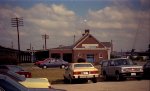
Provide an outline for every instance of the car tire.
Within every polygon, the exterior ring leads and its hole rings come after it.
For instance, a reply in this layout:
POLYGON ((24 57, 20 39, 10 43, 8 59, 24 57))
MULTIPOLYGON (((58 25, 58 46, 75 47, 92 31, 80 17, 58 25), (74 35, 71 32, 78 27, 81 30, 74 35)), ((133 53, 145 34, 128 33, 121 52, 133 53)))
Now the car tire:
POLYGON ((45 65, 42 67, 45 69, 48 67, 45 65))
POLYGON ((108 77, 106 73, 104 71, 103 76, 104 81, 107 81, 108 79, 108 77))
POLYGON ((69 84, 72 84, 73 82, 73 78, 72 80, 71 76, 69 76, 69 84))
POLYGON ((93 78, 92 81, 93 83, 97 83, 97 78, 93 78))
POLYGON ((120 81, 121 79, 121 77, 119 73, 117 72, 115 76, 116 80, 116 81, 120 81))
POLYGON ((64 76, 64 83, 68 83, 68 79, 64 76))
POLYGON ((140 81, 141 79, 142 81, 142 77, 137 77, 136 79, 140 81))
POLYGON ((0 91, 6 91, 1 87, 0 87, 0 91))

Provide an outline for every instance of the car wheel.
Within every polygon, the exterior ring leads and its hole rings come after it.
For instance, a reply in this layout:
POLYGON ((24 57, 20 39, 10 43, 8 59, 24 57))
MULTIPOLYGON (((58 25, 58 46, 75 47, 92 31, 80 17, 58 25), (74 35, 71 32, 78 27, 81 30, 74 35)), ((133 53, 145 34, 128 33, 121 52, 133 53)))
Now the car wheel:
POLYGON ((69 76, 69 83, 72 84, 73 82, 73 78, 72 80, 71 76, 69 76))
POLYGON ((138 77, 135 79, 139 80, 142 80, 142 77, 138 77))
POLYGON ((6 91, 1 87, 0 87, 0 91, 6 91))
POLYGON ((103 77, 104 81, 107 81, 108 79, 108 77, 106 73, 103 73, 103 77))
POLYGON ((120 81, 121 79, 121 77, 119 73, 116 73, 116 77, 115 75, 117 81, 120 81))
POLYGON ((92 81, 93 83, 97 83, 97 78, 93 78, 92 81))
POLYGON ((68 83, 68 79, 64 76, 64 83, 68 83))
POLYGON ((45 69, 48 67, 45 65, 42 67, 45 69))

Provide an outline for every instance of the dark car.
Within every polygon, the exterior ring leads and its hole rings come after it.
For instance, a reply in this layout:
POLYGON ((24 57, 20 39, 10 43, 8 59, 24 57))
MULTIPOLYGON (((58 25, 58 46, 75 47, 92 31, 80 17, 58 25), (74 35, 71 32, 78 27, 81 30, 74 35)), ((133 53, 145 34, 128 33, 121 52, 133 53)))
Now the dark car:
POLYGON ((150 60, 148 61, 147 62, 143 67, 144 75, 144 77, 149 78, 150 78, 150 60))
POLYGON ((117 81, 122 80, 128 78, 135 78, 139 80, 142 78, 143 74, 143 67, 139 65, 135 65, 132 60, 124 58, 118 58, 114 59, 111 59, 103 62, 100 70, 101 70, 102 73, 101 73, 104 79, 105 80, 106 80, 112 77, 116 79, 117 81))
POLYGON ((31 72, 29 72, 25 70, 21 67, 16 65, 0 65, 0 69, 3 70, 9 70, 13 72, 17 73, 26 77, 27 78, 31 78, 32 77, 31 72))
POLYGON ((50 60, 49 60, 42 62, 38 65, 39 67, 44 68, 55 67, 66 68, 64 67, 68 66, 69 63, 63 60, 59 59, 52 59, 50 60))
POLYGON ((64 90, 57 89, 51 88, 28 88, 24 86, 18 82, 7 76, 2 74, 0 74, 0 91, 66 91, 64 90))

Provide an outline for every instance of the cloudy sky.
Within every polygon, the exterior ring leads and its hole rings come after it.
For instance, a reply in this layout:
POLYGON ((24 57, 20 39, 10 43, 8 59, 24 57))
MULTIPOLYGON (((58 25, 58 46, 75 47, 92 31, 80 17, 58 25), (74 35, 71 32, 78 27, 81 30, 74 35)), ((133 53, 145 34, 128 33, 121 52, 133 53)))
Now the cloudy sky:
POLYGON ((30 44, 37 50, 42 49, 44 44, 44 39, 42 39, 42 35, 46 34, 49 35, 49 39, 47 39, 47 48, 52 48, 56 47, 60 45, 72 45, 74 37, 75 34, 77 41, 81 37, 85 29, 90 29, 90 33, 94 36, 101 42, 108 42, 113 40, 114 50, 117 51, 122 51, 120 50, 126 51, 130 50, 134 48, 138 51, 144 51, 148 49, 148 45, 150 42, 150 0, 0 0, 0 46, 11 47, 13 42, 13 48, 17 49, 17 32, 15 27, 11 27, 11 18, 19 17, 23 17, 24 26, 19 27, 20 33, 20 40, 21 50, 25 50, 30 48, 30 44))

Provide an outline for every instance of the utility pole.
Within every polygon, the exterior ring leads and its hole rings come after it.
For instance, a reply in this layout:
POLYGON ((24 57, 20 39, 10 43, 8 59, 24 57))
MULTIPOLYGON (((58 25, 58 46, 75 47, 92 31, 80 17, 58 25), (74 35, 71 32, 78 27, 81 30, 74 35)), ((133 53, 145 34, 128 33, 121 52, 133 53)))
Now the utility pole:
POLYGON ((76 36, 74 35, 73 45, 75 42, 75 40, 76 36))
POLYGON ((43 36, 42 34, 42 37, 45 41, 45 51, 47 49, 46 44, 46 39, 49 39, 49 35, 44 34, 43 36))
POLYGON ((18 43, 18 56, 19 58, 18 63, 20 63, 20 43, 19 30, 19 26, 23 26, 23 18, 19 18, 17 17, 15 18, 11 18, 11 23, 12 27, 16 27, 17 29, 18 43))

